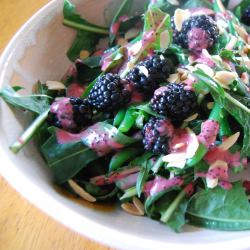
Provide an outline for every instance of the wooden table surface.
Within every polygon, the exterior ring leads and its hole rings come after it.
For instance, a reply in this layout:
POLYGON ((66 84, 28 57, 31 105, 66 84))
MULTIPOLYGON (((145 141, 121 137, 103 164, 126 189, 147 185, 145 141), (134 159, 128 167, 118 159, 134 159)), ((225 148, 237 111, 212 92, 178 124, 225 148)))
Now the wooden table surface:
MULTIPOLYGON (((78 250, 83 249, 89 250, 93 249, 98 250, 107 250, 108 248, 87 239, 68 229, 52 219, 36 208, 23 198, 14 190, 9 185, 0 175, 0 249, 9 250, 61 250, 78 250)), ((0 20, 0 54, 13 35, 28 18, 41 7, 46 4, 50 0, 0 0, 1 11, 0 20)))

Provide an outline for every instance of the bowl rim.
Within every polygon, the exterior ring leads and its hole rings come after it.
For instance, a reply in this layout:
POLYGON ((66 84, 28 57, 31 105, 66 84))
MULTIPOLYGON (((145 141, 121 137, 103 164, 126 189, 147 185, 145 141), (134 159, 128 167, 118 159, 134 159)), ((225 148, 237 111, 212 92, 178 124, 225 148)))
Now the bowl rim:
MULTIPOLYGON (((210 249, 214 246, 222 249, 226 248, 231 249, 240 249, 249 247, 249 244, 247 240, 240 239, 240 244, 236 237, 230 241, 212 242, 208 244, 197 243, 191 244, 184 242, 171 242, 154 240, 147 238, 135 236, 131 234, 122 232, 103 225, 92 220, 78 213, 61 203, 41 189, 36 183, 29 179, 17 168, 15 163, 10 160, 4 153, 4 146, 0 143, 0 155, 1 159, 0 169, 0 173, 14 189, 35 206, 60 223, 80 234, 102 244, 122 249, 166 249, 166 247, 174 247, 175 250, 181 250, 185 247, 186 250, 191 250, 203 248, 203 250, 210 249), (60 213, 54 212, 56 211, 60 211, 60 213), (60 217, 63 213, 64 217, 60 217), (96 233, 101 231, 101 234, 96 233), (81 225, 88 225, 88 227, 81 225)), ((12 50, 15 45, 28 31, 30 26, 39 16, 43 16, 48 11, 56 6, 60 7, 61 0, 52 0, 33 15, 28 20, 16 33, 5 48, 0 58, 0 88, 2 85, 6 69, 8 66, 9 58, 12 50)))

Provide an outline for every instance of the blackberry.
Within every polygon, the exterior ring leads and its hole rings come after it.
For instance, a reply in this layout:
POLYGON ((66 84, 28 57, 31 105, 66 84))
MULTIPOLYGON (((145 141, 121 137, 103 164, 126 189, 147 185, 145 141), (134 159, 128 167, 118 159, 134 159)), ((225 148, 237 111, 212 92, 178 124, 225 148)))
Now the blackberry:
POLYGON ((241 20, 245 25, 250 26, 250 6, 248 6, 245 10, 243 14, 242 15, 241 20))
POLYGON ((154 96, 151 100, 150 105, 153 110, 159 114, 165 116, 174 121, 181 121, 185 119, 189 116, 194 113, 197 107, 197 97, 195 93, 191 90, 186 90, 182 84, 173 83, 161 88, 156 90, 154 96))
POLYGON ((92 108, 86 99, 77 98, 73 97, 69 98, 65 97, 52 103, 48 117, 48 122, 49 124, 66 130, 72 132, 77 132, 81 130, 85 125, 89 124, 92 119, 92 108))
POLYGON ((152 117, 148 122, 144 125, 142 133, 143 135, 143 142, 145 150, 151 151, 156 154, 168 154, 169 152, 169 147, 170 141, 173 135, 174 128, 171 122, 170 121, 165 119, 152 117))
POLYGON ((99 111, 109 112, 112 111, 117 110, 126 105, 130 101, 131 95, 130 91, 126 89, 126 84, 128 84, 129 83, 125 80, 121 79, 117 74, 108 73, 98 79, 94 86, 91 90, 88 96, 88 102, 99 111))
POLYGON ((139 92, 146 94, 144 95, 149 95, 153 93, 155 89, 157 89, 160 83, 165 81, 166 80, 173 69, 173 65, 170 60, 169 60, 162 55, 154 55, 148 59, 139 63, 128 73, 127 78, 128 80, 134 84, 135 89, 139 92))
POLYGON ((219 30, 217 25, 213 18, 207 15, 195 15, 197 16, 192 16, 188 19, 183 22, 181 31, 177 31, 174 23, 172 18, 172 22, 171 22, 173 30, 173 39, 174 43, 175 43, 186 49, 189 49, 195 51, 200 51, 203 49, 211 48, 216 41, 219 36, 219 30))

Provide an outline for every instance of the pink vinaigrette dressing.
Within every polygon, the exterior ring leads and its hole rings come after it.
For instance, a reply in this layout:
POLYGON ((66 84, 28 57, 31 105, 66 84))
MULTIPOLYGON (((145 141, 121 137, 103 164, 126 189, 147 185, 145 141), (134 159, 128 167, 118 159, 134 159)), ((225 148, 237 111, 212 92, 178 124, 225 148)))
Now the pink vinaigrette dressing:
POLYGON ((70 133, 66 131, 59 129, 56 130, 56 135, 58 143, 62 144, 67 143, 77 142, 78 141, 83 140, 86 145, 87 146, 91 149, 95 151, 99 156, 102 156, 107 154, 113 151, 115 151, 124 147, 124 145, 119 143, 114 140, 114 133, 115 131, 104 129, 106 128, 99 124, 101 123, 96 123, 85 130, 77 134, 70 133))

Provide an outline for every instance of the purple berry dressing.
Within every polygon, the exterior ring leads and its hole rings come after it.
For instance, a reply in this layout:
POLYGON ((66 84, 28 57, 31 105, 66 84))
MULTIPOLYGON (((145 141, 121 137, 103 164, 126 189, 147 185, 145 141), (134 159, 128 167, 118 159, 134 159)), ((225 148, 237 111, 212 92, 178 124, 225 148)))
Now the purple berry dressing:
POLYGON ((70 130, 74 130, 77 126, 74 121, 73 118, 73 108, 71 103, 70 102, 70 98, 65 97, 58 100, 53 103, 50 108, 50 112, 55 114, 63 129, 70 130))
POLYGON ((213 42, 210 40, 208 35, 206 31, 200 28, 196 28, 196 27, 190 30, 187 35, 188 37, 188 45, 190 50, 198 52, 201 52, 203 48, 204 49, 209 48, 212 44, 213 42))

